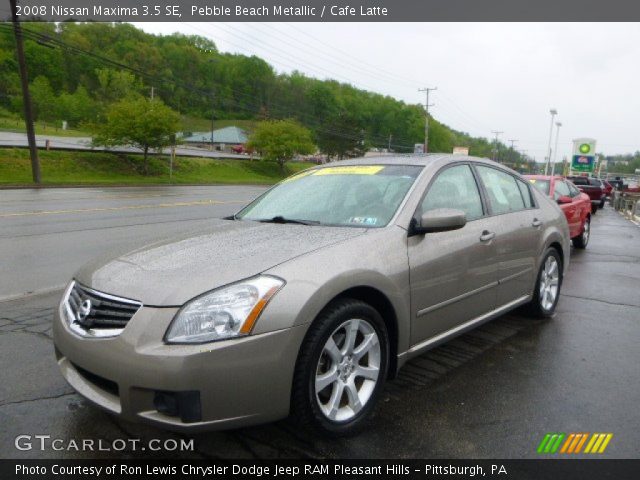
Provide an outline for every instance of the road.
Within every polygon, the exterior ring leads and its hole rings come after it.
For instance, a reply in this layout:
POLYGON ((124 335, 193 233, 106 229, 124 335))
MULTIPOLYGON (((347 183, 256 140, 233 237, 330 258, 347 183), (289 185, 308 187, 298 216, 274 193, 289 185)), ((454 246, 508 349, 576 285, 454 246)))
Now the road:
POLYGON ((244 204, 264 191, 265 187, 253 186, 190 186, 186 187, 158 186, 153 187, 41 189, 0 190, 0 264, 5 272, 19 272, 18 275, 0 275, 0 299, 55 288, 65 283, 82 264, 114 247, 148 243, 162 237, 205 225, 213 218, 219 218, 235 212, 244 204))
MULTIPOLYGON (((39 148, 46 148, 46 140, 50 140, 50 148, 55 149, 78 150, 88 150, 101 151, 106 150, 114 152, 142 153, 140 149, 129 147, 113 147, 108 149, 101 147, 91 147, 91 137, 66 137, 51 135, 36 135, 36 143, 39 148)), ((248 159, 246 155, 209 151, 205 149, 184 145, 176 148, 176 154, 180 156, 191 156, 209 158, 229 158, 248 159)), ((27 147, 28 143, 26 133, 0 131, 0 146, 13 147, 27 147)), ((169 149, 165 149, 164 153, 169 153, 169 149)))
MULTIPOLYGON (((386 388, 375 418, 363 433, 353 438, 331 440, 304 435, 296 426, 286 421, 240 430, 195 435, 193 453, 125 451, 126 457, 263 458, 535 458, 537 445, 547 432, 612 432, 614 437, 602 458, 637 458, 640 454, 640 395, 638 339, 640 335, 640 228, 606 207, 594 217, 591 242, 586 251, 574 251, 556 315, 550 320, 528 319, 517 312, 501 317, 410 362, 386 388)), ((108 244, 144 240, 206 224, 209 218, 235 210, 238 203, 260 192, 258 187, 173 187, 148 189, 79 189, 9 192, 0 190, 2 290, 5 294, 49 286, 67 280, 75 266, 108 244), (212 200, 228 203, 193 203, 212 200)), ((42 458, 123 457, 122 452, 17 451, 13 442, 18 434, 45 434, 64 439, 103 439, 108 442, 118 438, 185 438, 150 427, 121 421, 89 405, 68 387, 58 372, 51 343, 51 315, 61 292, 57 291, 0 302, 0 360, 4 368, 0 391, 0 458, 42 458)))

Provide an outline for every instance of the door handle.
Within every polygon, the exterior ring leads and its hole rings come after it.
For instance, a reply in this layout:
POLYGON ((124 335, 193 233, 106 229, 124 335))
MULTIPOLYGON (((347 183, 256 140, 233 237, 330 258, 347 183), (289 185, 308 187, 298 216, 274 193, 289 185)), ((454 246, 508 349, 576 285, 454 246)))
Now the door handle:
POLYGON ((542 225, 542 221, 536 218, 535 217, 532 223, 532 226, 538 228, 536 227, 540 227, 542 225))
POLYGON ((480 241, 483 242, 487 242, 495 238, 495 234, 494 232, 490 232, 486 230, 484 231, 483 231, 480 237, 480 241))

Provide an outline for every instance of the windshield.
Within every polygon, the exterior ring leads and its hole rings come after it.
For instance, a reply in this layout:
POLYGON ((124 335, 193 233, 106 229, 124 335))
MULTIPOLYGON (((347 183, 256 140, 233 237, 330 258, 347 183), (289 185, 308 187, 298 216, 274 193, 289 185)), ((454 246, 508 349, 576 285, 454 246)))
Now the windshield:
POLYGON ((530 178, 529 180, 531 184, 532 184, 544 193, 544 194, 549 195, 550 189, 550 181, 547 179, 540 179, 530 178))
POLYGON ((293 222, 339 226, 382 227, 387 225, 422 169, 418 166, 358 165, 329 167, 308 170, 287 179, 265 193, 238 213, 235 218, 262 221, 272 221, 280 223, 293 222))

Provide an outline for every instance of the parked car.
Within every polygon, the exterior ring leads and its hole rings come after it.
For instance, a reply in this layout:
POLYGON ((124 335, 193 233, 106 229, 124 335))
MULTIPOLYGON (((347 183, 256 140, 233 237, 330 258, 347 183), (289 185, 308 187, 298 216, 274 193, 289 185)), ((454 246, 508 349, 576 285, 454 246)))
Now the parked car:
POLYGON ((54 342, 58 365, 66 381, 85 398, 124 419, 147 422, 170 429, 192 431, 236 427, 277 420, 292 413, 300 424, 337 436, 354 431, 369 417, 385 383, 410 358, 521 305, 537 316, 548 317, 554 313, 569 260, 570 248, 568 223, 558 205, 513 171, 491 161, 468 157, 435 154, 426 156, 381 157, 351 160, 308 169, 277 184, 227 220, 212 221, 208 229, 94 261, 80 270, 66 288, 54 318, 54 342))
POLYGON ((572 182, 579 190, 588 195, 591 200, 592 210, 592 214, 595 214, 599 208, 603 208, 606 200, 606 195, 601 181, 598 179, 585 176, 567 176, 566 178, 572 182))
POLYGON ((589 196, 581 191, 570 181, 560 176, 530 175, 524 175, 527 179, 544 193, 557 202, 565 215, 569 226, 569 233, 573 243, 574 247, 581 249, 586 248, 590 235, 591 211, 591 200, 589 196))

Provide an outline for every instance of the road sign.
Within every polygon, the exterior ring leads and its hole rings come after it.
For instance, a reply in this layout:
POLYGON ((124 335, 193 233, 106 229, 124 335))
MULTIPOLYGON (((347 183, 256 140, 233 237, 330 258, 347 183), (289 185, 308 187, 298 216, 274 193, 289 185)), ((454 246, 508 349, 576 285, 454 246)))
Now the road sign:
POLYGON ((454 146, 453 149, 453 154, 465 155, 469 155, 469 147, 459 146, 454 146))
POLYGON ((573 155, 572 160, 571 167, 572 171, 577 172, 593 172, 595 167, 595 156, 573 155))

